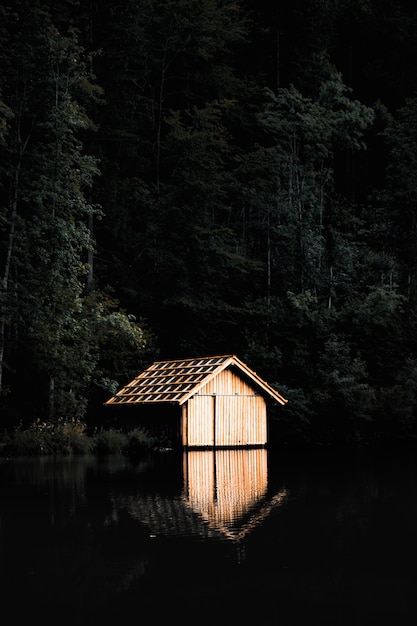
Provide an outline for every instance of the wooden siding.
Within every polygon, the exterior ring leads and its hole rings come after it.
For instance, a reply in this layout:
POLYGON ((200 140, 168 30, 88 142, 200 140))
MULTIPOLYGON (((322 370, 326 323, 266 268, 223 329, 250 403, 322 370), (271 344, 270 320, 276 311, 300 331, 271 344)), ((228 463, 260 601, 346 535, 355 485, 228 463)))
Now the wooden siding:
POLYGON ((187 418, 184 423, 183 440, 187 441, 187 446, 210 446, 227 447, 251 445, 266 445, 267 438, 266 404, 263 397, 256 394, 252 385, 245 381, 232 370, 228 369, 221 372, 207 383, 198 393, 189 399, 188 403, 187 418))

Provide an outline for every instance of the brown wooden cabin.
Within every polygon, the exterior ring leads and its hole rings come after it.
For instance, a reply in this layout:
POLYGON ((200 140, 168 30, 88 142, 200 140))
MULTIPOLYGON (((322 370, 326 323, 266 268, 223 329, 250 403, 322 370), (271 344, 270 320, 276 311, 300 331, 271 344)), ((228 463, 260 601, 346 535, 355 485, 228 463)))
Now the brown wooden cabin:
POLYGON ((160 361, 155 362, 104 404, 113 407, 129 406, 124 412, 134 410, 132 415, 122 421, 130 427, 143 426, 152 435, 164 435, 175 445, 180 445, 186 448, 224 448, 250 446, 265 446, 268 442, 267 405, 272 402, 284 405, 288 401, 234 355, 160 361))

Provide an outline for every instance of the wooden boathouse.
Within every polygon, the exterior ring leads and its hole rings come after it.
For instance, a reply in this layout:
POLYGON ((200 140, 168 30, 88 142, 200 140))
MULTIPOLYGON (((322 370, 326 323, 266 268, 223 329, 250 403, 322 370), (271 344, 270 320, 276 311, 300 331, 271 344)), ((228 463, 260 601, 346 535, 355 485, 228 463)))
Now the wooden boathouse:
POLYGON ((130 425, 143 426, 153 434, 167 433, 173 444, 189 448, 224 448, 254 446, 265 446, 268 442, 268 423, 267 408, 270 403, 285 405, 287 400, 233 354, 198 358, 160 361, 155 362, 105 403, 109 407, 130 407, 123 410, 126 414, 132 407, 136 409, 129 420, 130 425))

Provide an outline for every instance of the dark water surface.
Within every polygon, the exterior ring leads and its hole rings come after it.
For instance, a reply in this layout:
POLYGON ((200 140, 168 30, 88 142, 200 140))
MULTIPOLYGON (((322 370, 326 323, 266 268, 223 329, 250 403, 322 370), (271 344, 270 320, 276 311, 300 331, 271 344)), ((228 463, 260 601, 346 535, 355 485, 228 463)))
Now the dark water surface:
POLYGON ((293 454, 262 450, 173 453, 159 453, 134 461, 124 457, 101 458, 91 457, 70 458, 0 459, 0 613, 4 624, 107 624, 221 624, 367 626, 385 623, 400 626, 417 623, 417 452, 408 448, 375 452, 293 454))

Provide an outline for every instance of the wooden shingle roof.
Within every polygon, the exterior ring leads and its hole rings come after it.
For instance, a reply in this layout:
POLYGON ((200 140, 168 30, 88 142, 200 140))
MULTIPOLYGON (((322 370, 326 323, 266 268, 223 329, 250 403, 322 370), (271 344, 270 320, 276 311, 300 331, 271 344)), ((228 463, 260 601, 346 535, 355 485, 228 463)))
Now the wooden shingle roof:
POLYGON ((224 370, 230 367, 237 369, 243 375, 250 380, 259 393, 268 396, 282 405, 288 401, 271 387, 234 355, 206 357, 175 360, 157 361, 140 374, 105 403, 107 405, 135 404, 168 402, 182 405, 185 402, 210 380, 224 370))

